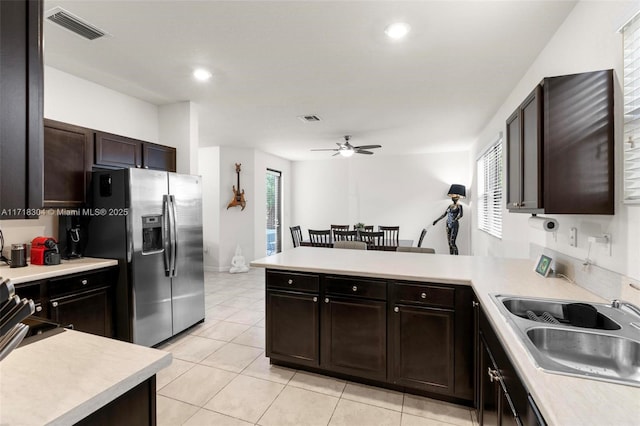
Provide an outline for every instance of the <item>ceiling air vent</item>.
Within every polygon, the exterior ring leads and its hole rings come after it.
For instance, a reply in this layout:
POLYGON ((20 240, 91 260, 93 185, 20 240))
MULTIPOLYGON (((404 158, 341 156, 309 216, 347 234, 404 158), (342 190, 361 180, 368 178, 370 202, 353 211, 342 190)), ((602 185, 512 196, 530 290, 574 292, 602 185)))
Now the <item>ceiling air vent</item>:
POLYGON ((45 17, 50 21, 88 40, 94 40, 107 34, 107 33, 88 23, 60 7, 56 7, 45 13, 45 17))
POLYGON ((303 116, 298 116, 299 119, 304 122, 316 122, 320 121, 320 118, 318 116, 314 115, 301 115, 303 116))

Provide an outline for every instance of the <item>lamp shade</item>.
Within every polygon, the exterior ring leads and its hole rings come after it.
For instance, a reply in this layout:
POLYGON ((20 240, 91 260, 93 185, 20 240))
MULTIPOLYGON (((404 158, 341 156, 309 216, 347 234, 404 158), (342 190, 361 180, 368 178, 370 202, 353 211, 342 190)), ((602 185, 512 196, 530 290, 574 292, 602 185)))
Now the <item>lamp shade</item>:
POLYGON ((448 192, 448 196, 452 197, 452 196, 456 195, 460 197, 461 198, 465 198, 466 196, 466 188, 464 185, 456 184, 452 184, 448 192))

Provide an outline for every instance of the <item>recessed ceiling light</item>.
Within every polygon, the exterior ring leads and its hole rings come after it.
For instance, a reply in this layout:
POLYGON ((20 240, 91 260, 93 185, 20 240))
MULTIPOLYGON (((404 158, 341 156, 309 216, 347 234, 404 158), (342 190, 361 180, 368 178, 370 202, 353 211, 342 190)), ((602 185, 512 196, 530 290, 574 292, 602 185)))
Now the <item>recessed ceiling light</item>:
POLYGON ((385 32, 387 36, 393 39, 400 39, 406 36, 410 30, 410 26, 405 23, 400 22, 398 23, 393 23, 386 27, 385 32))
POLYGON ((199 69, 194 70, 193 74, 194 78, 198 80, 199 81, 205 81, 209 80, 212 76, 212 73, 207 70, 201 68, 199 69))

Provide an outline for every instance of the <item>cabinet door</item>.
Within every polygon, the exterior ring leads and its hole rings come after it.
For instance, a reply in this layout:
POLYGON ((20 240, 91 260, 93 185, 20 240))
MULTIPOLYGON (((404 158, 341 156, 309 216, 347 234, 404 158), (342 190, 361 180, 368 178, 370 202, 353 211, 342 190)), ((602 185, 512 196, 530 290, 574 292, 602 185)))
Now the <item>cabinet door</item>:
POLYGON ((528 210, 535 209, 539 209, 543 207, 542 202, 542 93, 539 85, 525 100, 520 107, 520 119, 522 142, 521 140, 522 158, 522 171, 521 175, 522 183, 521 208, 528 210))
POLYGON ((49 308, 50 318, 64 326, 71 325, 77 330, 107 337, 113 337, 113 318, 110 288, 106 287, 90 291, 61 297, 50 300, 49 308))
POLYGON ((310 366, 319 366, 319 319, 318 298, 317 294, 309 294, 290 292, 267 291, 266 312, 266 355, 272 359, 310 366))
POLYGON ((520 205, 522 192, 522 163, 520 116, 519 107, 507 120, 506 127, 507 143, 506 147, 507 163, 507 208, 510 210, 518 209, 520 205))
POLYGON ((479 392, 478 415, 478 421, 481 426, 488 426, 499 425, 500 411, 499 412, 501 398, 499 392, 499 386, 497 381, 493 378, 492 371, 497 370, 493 362, 483 339, 479 339, 479 367, 480 372, 479 377, 479 392))
POLYGON ((143 166, 142 161, 142 147, 143 143, 141 141, 121 136, 98 132, 95 135, 95 164, 102 165, 127 168, 132 167, 140 168, 143 166))
POLYGON ((454 393, 454 314, 452 310, 395 305, 390 320, 391 327, 392 369, 393 383, 410 387, 448 394, 454 393))
POLYGON ((176 171, 176 148, 148 143, 143 143, 143 162, 144 168, 174 172, 176 171))
POLYGON ((614 87, 612 70, 606 70, 548 78, 544 82, 545 115, 544 126, 544 178, 545 212, 564 214, 614 214, 614 87))
POLYGON ((26 213, 25 209, 38 209, 42 207, 43 127, 43 76, 42 53, 42 9, 43 1, 0 1, 0 50, 2 57, 0 64, 0 207, 2 211, 2 219, 37 217, 26 213))
POLYGON ((321 336, 322 362, 322 367, 338 372, 355 375, 359 377, 382 380, 386 380, 386 302, 329 296, 324 299, 322 306, 322 332, 321 336))
POLYGON ((44 135, 44 206, 49 207, 76 207, 85 204, 89 172, 93 161, 92 134, 88 129, 50 120, 45 120, 44 135))

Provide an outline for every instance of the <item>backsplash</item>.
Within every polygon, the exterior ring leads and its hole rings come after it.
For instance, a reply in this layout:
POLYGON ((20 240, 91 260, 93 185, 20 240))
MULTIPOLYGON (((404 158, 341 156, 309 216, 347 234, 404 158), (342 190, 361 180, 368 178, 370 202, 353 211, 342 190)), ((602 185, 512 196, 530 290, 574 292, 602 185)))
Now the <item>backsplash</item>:
POLYGON ((640 291, 629 285, 632 283, 640 289, 640 283, 621 274, 605 269, 593 264, 585 265, 584 259, 577 259, 547 248, 532 243, 529 247, 529 258, 535 261, 541 253, 553 258, 553 263, 552 267, 557 274, 562 274, 566 276, 579 286, 607 300, 620 299, 628 301, 640 306, 640 291))
POLYGON ((13 220, 6 220, 0 221, 0 226, 4 239, 4 244, 3 255, 10 257, 11 244, 27 243, 28 245, 36 236, 53 236, 57 238, 58 216, 50 215, 52 216, 41 216, 37 219, 13 220))

